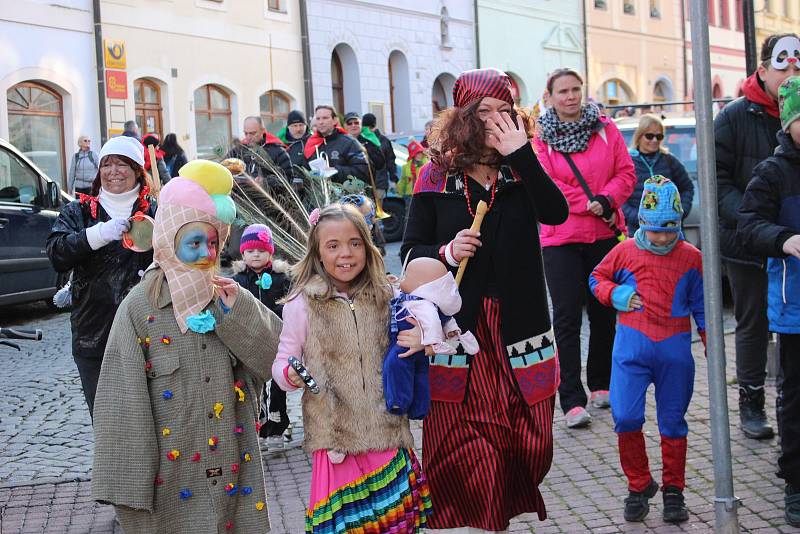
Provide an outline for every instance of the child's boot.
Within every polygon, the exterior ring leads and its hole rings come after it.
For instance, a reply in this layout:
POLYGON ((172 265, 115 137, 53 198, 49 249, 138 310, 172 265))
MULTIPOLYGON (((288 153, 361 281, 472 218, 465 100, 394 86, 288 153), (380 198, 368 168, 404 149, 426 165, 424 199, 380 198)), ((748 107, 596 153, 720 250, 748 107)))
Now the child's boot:
POLYGON ((786 520, 791 526, 800 527, 800 489, 788 483, 785 488, 785 495, 784 499, 785 503, 785 516, 786 520))
POLYGON ((661 442, 663 469, 663 483, 664 487, 663 494, 663 518, 665 522, 676 523, 687 521, 689 516, 684 500, 683 491, 685 484, 685 465, 687 445, 687 437, 672 438, 661 435, 661 442))
POLYGON ((687 521, 689 517, 688 509, 686 507, 682 490, 673 486, 664 487, 663 494, 663 521, 670 523, 679 523, 687 521))
POLYGON ((618 441, 622 468, 628 480, 629 494, 625 500, 624 517, 626 521, 639 522, 643 521, 649 512, 649 500, 658 492, 658 486, 651 476, 642 432, 640 431, 618 433, 618 441))

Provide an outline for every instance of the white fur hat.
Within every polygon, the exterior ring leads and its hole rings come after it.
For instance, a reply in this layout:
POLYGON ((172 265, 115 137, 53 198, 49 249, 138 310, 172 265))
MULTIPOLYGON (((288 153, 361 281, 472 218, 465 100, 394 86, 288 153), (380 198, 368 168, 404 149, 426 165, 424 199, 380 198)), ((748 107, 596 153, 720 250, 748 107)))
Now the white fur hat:
POLYGON ((114 155, 121 155, 127 157, 141 166, 144 166, 144 148, 140 141, 134 138, 125 136, 118 136, 110 139, 102 146, 99 157, 101 161, 105 156, 114 155))

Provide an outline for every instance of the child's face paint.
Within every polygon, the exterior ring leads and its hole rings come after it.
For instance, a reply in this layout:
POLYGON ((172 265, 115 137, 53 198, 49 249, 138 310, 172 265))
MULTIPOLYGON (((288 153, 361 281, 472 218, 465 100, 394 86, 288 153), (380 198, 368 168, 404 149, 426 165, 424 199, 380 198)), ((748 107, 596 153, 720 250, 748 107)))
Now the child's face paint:
POLYGON ((187 224, 180 228, 175 239, 175 245, 176 255, 181 262, 193 268, 202 269, 209 269, 215 266, 218 254, 218 234, 213 225, 203 222, 195 222, 187 224))
POLYGON ((678 234, 676 232, 654 231, 645 231, 648 241, 654 245, 659 247, 663 247, 668 245, 678 238, 678 234))
POLYGON ((325 222, 318 228, 319 236, 319 249, 320 259, 326 272, 333 280, 336 287, 339 291, 345 292, 349 290, 350 284, 364 270, 366 263, 366 257, 365 244, 356 226, 350 220, 330 220, 325 222))
POLYGON ((248 249, 243 252, 243 259, 245 264, 251 269, 257 272, 261 272, 272 260, 272 254, 271 254, 265 250, 259 249, 248 249))

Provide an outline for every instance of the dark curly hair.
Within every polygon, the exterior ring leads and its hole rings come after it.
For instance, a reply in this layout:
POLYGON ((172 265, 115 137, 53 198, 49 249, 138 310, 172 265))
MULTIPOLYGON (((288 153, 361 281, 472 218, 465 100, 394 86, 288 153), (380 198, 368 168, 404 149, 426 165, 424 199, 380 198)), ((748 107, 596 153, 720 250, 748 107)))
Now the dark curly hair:
MULTIPOLYGON (((477 164, 499 166, 503 158, 499 153, 488 148, 485 143, 485 125, 476 112, 482 100, 478 99, 464 107, 451 107, 441 112, 433 124, 431 133, 428 139, 433 163, 448 172, 467 169, 477 164)), ((532 137, 530 116, 527 110, 515 106, 510 113, 512 120, 516 123, 516 116, 521 117, 528 136, 532 137)))

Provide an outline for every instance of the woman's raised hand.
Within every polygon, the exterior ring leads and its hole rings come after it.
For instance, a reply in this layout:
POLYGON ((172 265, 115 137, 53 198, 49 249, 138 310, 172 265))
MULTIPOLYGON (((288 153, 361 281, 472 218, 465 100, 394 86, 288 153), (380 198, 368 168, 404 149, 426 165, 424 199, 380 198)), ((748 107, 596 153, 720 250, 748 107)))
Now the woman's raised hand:
POLYGON ((494 112, 488 117, 485 122, 488 131, 487 142, 487 146, 494 149, 502 155, 506 156, 514 152, 529 142, 527 134, 521 117, 517 115, 515 124, 508 112, 494 112))
POLYGON ((469 229, 463 229, 457 233, 450 246, 452 247, 450 252, 453 258, 456 262, 460 262, 464 258, 474 256, 477 250, 482 244, 479 239, 480 235, 480 232, 469 229))

